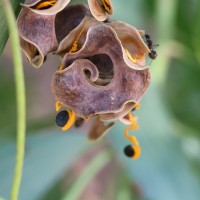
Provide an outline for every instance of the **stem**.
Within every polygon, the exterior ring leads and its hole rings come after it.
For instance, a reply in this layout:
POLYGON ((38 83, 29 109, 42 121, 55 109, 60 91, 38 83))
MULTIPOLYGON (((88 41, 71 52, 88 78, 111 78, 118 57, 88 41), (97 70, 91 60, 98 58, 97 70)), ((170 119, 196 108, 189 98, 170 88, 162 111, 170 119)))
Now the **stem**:
POLYGON ((24 74, 23 69, 22 58, 20 49, 20 45, 18 33, 17 28, 15 21, 15 17, 10 3, 9 0, 2 0, 2 3, 7 21, 8 26, 12 45, 12 49, 14 68, 15 83, 16 91, 17 115, 17 136, 16 153, 16 157, 14 175, 10 199, 13 200, 17 200, 18 198, 19 190, 21 181, 23 165, 24 157, 25 138, 26 120, 25 94, 24 74))

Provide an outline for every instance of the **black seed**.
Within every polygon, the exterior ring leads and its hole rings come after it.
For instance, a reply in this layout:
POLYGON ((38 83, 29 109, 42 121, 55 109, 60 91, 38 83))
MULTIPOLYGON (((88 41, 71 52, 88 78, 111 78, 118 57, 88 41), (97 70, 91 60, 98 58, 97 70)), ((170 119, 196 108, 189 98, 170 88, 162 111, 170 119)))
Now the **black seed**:
POLYGON ((58 113, 56 117, 56 124, 60 127, 66 126, 64 125, 68 122, 69 118, 69 115, 67 111, 62 111, 58 113))
POLYGON ((131 145, 127 145, 124 149, 124 154, 128 157, 133 157, 135 153, 134 150, 131 145))

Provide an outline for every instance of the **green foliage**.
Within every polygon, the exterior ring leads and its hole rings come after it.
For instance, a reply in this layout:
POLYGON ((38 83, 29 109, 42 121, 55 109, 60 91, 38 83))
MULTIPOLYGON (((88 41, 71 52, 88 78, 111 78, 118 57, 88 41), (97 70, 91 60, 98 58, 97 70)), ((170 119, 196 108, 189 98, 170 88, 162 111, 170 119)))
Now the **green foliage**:
POLYGON ((199 80, 200 74, 200 28, 199 24, 200 16, 200 1, 192 1, 190 5, 185 1, 180 1, 177 8, 176 23, 176 30, 174 39, 179 43, 181 47, 177 50, 181 54, 177 58, 173 58, 170 63, 169 67, 168 76, 166 83, 166 90, 165 97, 167 98, 169 107, 171 108, 175 115, 183 124, 188 125, 195 130, 199 137, 200 129, 200 123, 199 125, 200 117, 200 78, 199 80))
MULTIPOLYGON (((0 56, 7 42, 8 38, 8 30, 5 16, 2 5, 2 3, 0 0, 0 28, 1 32, 0 37, 0 56)), ((13 0, 9 1, 11 2, 13 9, 15 13, 15 17, 16 16, 18 15, 21 8, 20 3, 22 3, 25 1, 23 0, 13 0)))
MULTIPOLYGON (((16 112, 15 97, 14 82, 14 78, 12 75, 12 79, 8 79, 7 77, 3 76, 0 79, 0 93, 4 95, 2 96, 4 97, 0 98, 0 105, 1 110, 0 115, 0 140, 8 139, 9 137, 13 137, 15 136, 16 124, 14 123, 12 123, 16 121, 16 112)), ((4 70, 1 69, 6 66, 0 66, 0 74, 4 74, 4 70)))
MULTIPOLYGON (((200 74, 200 67, 199 69, 197 68, 198 64, 196 60, 192 60, 190 57, 186 62, 180 60, 174 59, 170 64, 170 69, 168 75, 166 87, 165 91, 166 91, 165 95, 168 101, 168 103, 175 115, 183 124, 188 125, 193 129, 195 129, 198 136, 200 136, 199 134, 200 126, 199 122, 200 120, 200 112, 199 114, 200 108, 200 78, 199 80, 200 74)), ((188 58, 183 58, 183 60, 187 59, 188 58)))

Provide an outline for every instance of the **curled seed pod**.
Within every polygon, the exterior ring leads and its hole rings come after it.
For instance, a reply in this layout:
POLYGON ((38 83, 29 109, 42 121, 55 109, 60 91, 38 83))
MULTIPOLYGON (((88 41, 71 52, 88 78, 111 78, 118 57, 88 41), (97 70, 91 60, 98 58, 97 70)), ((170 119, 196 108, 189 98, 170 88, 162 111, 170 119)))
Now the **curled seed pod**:
MULTIPOLYGON (((99 114, 99 115, 111 113, 117 113, 122 111, 127 103, 131 105, 127 111, 128 112, 133 108, 136 102, 139 102, 143 96, 150 82, 150 72, 148 67, 146 67, 142 70, 136 70, 133 68, 128 66, 124 60, 123 49, 124 49, 113 28, 103 24, 99 24, 90 28, 87 33, 85 42, 80 50, 74 53, 67 53, 63 59, 63 70, 55 72, 52 82, 52 91, 57 101, 61 102, 65 106, 75 111, 80 117, 87 118, 99 114), (105 85, 98 85, 99 75, 101 73, 105 70, 112 71, 111 81, 105 85), (99 67, 102 59, 96 59, 99 55, 107 59, 109 59, 111 64, 99 67), (96 63, 93 61, 95 55, 96 63)), ((137 69, 137 63, 131 63, 137 69)))
POLYGON ((22 6, 30 9, 34 12, 40 15, 54 15, 61 11, 68 5, 71 0, 29 0, 29 1, 23 4, 21 4, 22 6))
POLYGON ((23 8, 18 18, 17 23, 21 42, 21 46, 29 61, 32 65, 36 67, 40 67, 44 61, 47 54, 49 52, 55 51, 57 49, 58 45, 56 37, 54 30, 54 25, 55 15, 48 16, 40 15, 37 14, 33 12, 29 9, 27 8, 23 8))
POLYGON ((70 6, 66 8, 60 12, 55 15, 42 15, 38 14, 27 8, 23 8, 18 18, 17 23, 21 42, 21 46, 29 61, 34 67, 40 67, 43 63, 48 53, 56 51, 60 42, 72 31, 78 26, 87 15, 89 15, 89 9, 82 5, 76 5, 74 6, 70 6))
POLYGON ((105 21, 107 18, 107 12, 110 16, 113 12, 113 8, 111 0, 99 0, 101 1, 93 0, 88 0, 88 4, 90 8, 90 10, 93 16, 99 21, 105 21))

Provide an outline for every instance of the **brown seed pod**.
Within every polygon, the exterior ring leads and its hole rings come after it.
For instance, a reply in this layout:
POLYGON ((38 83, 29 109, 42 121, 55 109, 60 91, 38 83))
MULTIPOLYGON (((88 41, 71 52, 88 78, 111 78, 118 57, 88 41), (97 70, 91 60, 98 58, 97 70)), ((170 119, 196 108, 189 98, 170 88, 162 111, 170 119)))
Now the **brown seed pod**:
POLYGON ((137 63, 132 63, 132 67, 128 66, 124 60, 124 50, 118 37, 113 28, 103 24, 91 27, 87 32, 85 43, 80 50, 74 53, 67 53, 63 59, 63 65, 64 69, 61 71, 57 71, 54 76, 52 82, 52 90, 56 100, 60 102, 67 107, 75 111, 80 117, 87 118, 99 114, 99 115, 111 113, 117 113, 123 111, 125 105, 128 103, 130 106, 127 112, 133 108, 136 102, 139 102, 143 96, 150 82, 150 72, 148 67, 143 66, 144 70, 134 70, 138 68, 137 63), (111 81, 105 85, 98 85, 99 73, 106 74, 103 70, 108 71, 113 71, 113 77, 111 77, 111 81), (99 67, 100 61, 95 63, 93 59, 95 55, 97 60, 99 55, 104 58, 110 60, 111 65, 106 65, 99 67))
POLYGON ((92 14, 94 17, 95 18, 99 21, 105 21, 107 18, 107 12, 110 15, 114 14, 113 13, 113 8, 111 0, 100 0, 102 1, 94 0, 88 0, 88 4, 90 8, 90 10, 92 14))
POLYGON ((91 140, 98 140, 100 139, 107 134, 114 125, 114 122, 112 122, 107 125, 103 124, 105 123, 100 120, 99 119, 97 116, 94 120, 94 121, 91 128, 90 129, 88 134, 88 138, 91 140))
POLYGON ((61 11, 62 10, 68 5, 71 0, 29 0, 29 1, 23 4, 21 4, 22 6, 30 9, 34 12, 41 15, 54 15, 61 11))
POLYGON ((36 67, 40 67, 44 61, 44 59, 48 52, 54 51, 58 48, 58 44, 54 30, 54 27, 55 15, 47 16, 43 15, 39 15, 33 12, 29 9, 27 8, 23 8, 18 18, 17 23, 20 37, 22 50, 24 51, 29 61, 32 65, 36 67))
POLYGON ((42 15, 38 14, 27 8, 23 8, 18 18, 17 23, 21 42, 21 46, 29 61, 34 67, 40 67, 43 63, 47 54, 50 52, 56 51, 60 42, 72 31, 79 25, 86 16, 90 15, 88 8, 82 5, 71 6, 66 8, 60 12, 55 15, 42 15))

